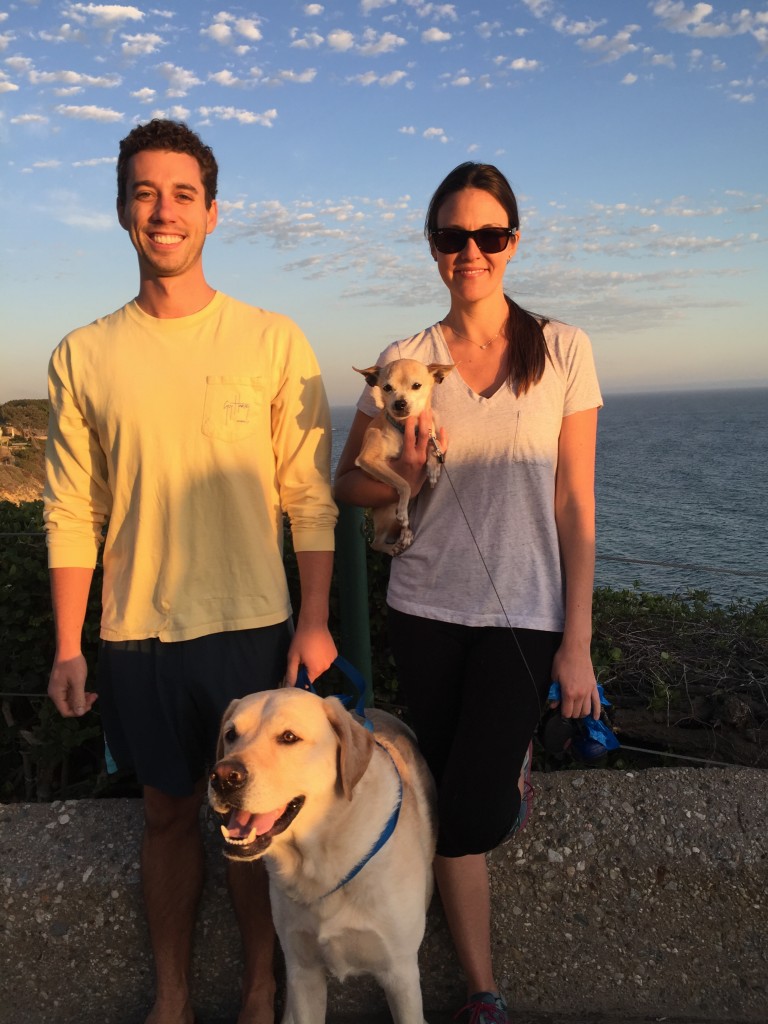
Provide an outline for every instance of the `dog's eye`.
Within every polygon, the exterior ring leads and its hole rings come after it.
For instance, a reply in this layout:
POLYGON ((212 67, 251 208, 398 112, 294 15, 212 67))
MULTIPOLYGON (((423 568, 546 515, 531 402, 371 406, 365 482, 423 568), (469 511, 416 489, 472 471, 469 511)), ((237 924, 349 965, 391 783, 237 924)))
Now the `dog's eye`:
POLYGON ((419 382, 414 382, 412 385, 412 390, 419 390, 422 386, 423 385, 419 382))
POLYGON ((392 386, 392 385, 387 383, 382 386, 381 390, 385 392, 391 392, 394 390, 392 386))
POLYGON ((224 733, 224 739, 226 743, 230 744, 234 742, 237 738, 237 732, 234 726, 229 726, 224 733))
POLYGON ((290 730, 286 730, 278 736, 277 741, 279 743, 289 745, 300 742, 300 738, 290 730))

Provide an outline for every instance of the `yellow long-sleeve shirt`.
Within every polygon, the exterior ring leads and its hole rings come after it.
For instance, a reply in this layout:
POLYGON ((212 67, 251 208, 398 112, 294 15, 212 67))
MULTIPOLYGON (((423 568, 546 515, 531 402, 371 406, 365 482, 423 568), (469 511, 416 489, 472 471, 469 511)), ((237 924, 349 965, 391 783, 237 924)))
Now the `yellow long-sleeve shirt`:
POLYGON ((105 526, 102 637, 111 641, 157 637, 171 642, 216 632, 270 625, 286 620, 291 611, 282 559, 282 512, 288 512, 296 551, 333 551, 337 510, 330 493, 330 415, 317 361, 301 330, 288 318, 244 304, 218 292, 208 306, 192 316, 163 320, 145 314, 134 300, 114 313, 68 335, 53 352, 49 372, 50 420, 44 501, 50 567, 93 567, 105 526))

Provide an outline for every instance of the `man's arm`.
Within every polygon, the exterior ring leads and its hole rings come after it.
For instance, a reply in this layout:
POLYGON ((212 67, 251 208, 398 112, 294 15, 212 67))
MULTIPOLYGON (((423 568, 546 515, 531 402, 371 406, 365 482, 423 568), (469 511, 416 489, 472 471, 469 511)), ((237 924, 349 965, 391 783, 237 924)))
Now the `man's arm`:
POLYGON ((56 651, 48 688, 48 694, 63 717, 80 717, 89 710, 97 698, 97 693, 86 693, 87 666, 81 650, 82 632, 93 573, 93 569, 76 567, 50 569, 51 589, 56 638, 56 651))
POLYGON ((333 564, 333 551, 299 551, 296 555, 299 572, 301 593, 301 604, 296 629, 287 657, 286 684, 295 686, 299 665, 305 665, 310 680, 314 680, 330 667, 337 654, 337 650, 328 628, 329 596, 333 564))

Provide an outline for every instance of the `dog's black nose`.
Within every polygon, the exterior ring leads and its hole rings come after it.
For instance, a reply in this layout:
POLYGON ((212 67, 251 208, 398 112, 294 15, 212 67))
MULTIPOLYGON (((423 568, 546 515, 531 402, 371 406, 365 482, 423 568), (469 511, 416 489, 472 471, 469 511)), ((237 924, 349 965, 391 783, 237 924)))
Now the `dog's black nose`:
POLYGON ((397 399, 393 404, 393 408, 400 412, 407 408, 407 403, 405 399, 397 399))
POLYGON ((210 776, 210 782, 216 792, 223 794, 231 793, 243 787, 247 781, 248 773, 246 768, 241 762, 234 760, 226 760, 218 763, 214 768, 210 776))

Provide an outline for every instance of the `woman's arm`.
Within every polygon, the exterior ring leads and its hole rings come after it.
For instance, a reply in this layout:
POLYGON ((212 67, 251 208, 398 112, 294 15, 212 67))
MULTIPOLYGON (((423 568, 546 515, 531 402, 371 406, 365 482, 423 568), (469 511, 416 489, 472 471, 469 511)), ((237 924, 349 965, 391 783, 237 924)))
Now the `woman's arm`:
POLYGON ((564 417, 560 432, 555 492, 555 514, 565 578, 565 625, 562 642, 553 662, 553 678, 561 684, 560 710, 563 717, 582 717, 590 713, 597 719, 600 713, 600 703, 590 654, 595 553, 595 513, 594 478, 597 420, 597 408, 564 417))
MULTIPOLYGON (((392 487, 374 479, 356 466, 355 461, 361 449, 364 434, 372 419, 358 410, 354 419, 335 473, 334 496, 337 501, 347 504, 370 508, 382 507, 397 501, 397 493, 392 487)), ((392 468, 410 484, 412 497, 418 494, 426 479, 425 467, 431 418, 430 413, 424 413, 420 418, 410 417, 406 422, 401 456, 391 461, 392 468)), ((441 446, 445 451, 447 444, 443 432, 437 431, 441 446)))

